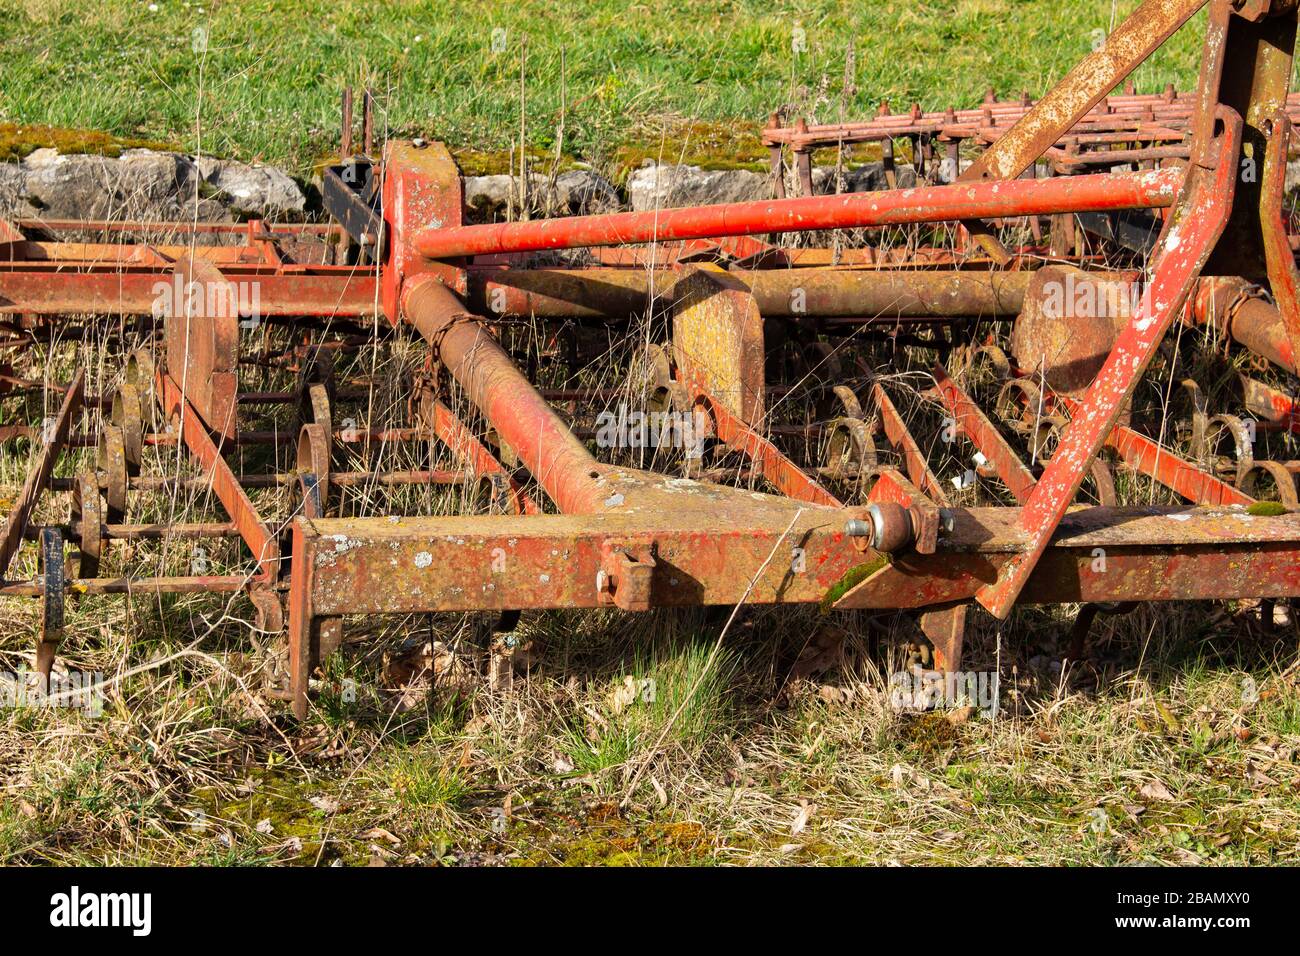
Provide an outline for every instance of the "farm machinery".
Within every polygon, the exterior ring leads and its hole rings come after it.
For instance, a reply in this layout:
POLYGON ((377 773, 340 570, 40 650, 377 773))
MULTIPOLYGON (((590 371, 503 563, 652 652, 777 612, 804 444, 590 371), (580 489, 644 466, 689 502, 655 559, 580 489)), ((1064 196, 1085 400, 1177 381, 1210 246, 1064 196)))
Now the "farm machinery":
POLYGON ((467 225, 460 173, 443 143, 415 139, 373 147, 368 97, 362 149, 352 148, 351 96, 345 96, 342 157, 322 175, 329 225, 14 221, 0 224, 0 440, 10 456, 28 448, 25 479, 0 532, 0 597, 40 603, 36 670, 50 674, 69 604, 96 595, 228 594, 251 601, 253 633, 281 640, 286 658, 277 692, 305 717, 312 678, 357 617, 491 611, 508 631, 523 611, 791 604, 915 614, 940 672, 958 670, 971 608, 1005 620, 1018 604, 1077 604, 1080 637, 1094 617, 1151 601, 1280 600, 1300 595, 1300 517, 1290 439, 1300 428, 1291 392, 1300 340, 1294 224, 1284 202, 1295 101, 1289 95, 1298 14, 1294 0, 1147 0, 1046 95, 959 112, 890 114, 836 127, 771 122, 762 135, 772 157, 772 200, 467 225), (1203 59, 1195 92, 1113 93, 1155 49, 1208 4, 1203 59), (889 190, 815 193, 813 149, 880 142, 889 190), (56 348, 97 334, 107 344, 101 360, 56 376, 56 348), (898 183, 896 146, 909 147, 915 185, 898 183), (225 549, 229 574, 192 560, 225 549), (190 507, 214 499, 222 514, 191 521, 190 507), (23 377, 32 354, 47 363, 43 378, 23 377))

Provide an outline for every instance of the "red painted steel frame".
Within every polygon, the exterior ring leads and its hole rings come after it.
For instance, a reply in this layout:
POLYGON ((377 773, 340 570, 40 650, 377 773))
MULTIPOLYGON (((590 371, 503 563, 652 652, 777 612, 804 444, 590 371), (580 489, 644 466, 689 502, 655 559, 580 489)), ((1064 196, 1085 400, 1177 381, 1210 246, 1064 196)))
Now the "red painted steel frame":
POLYGON ((941 365, 935 365, 934 375, 939 395, 956 426, 984 456, 1019 504, 1025 503, 1030 497, 1036 484, 1036 479, 992 423, 977 406, 956 384, 941 365))
POLYGON ((68 441, 73 418, 80 412, 84 393, 85 370, 81 369, 66 392, 54 422, 54 426, 43 445, 7 518, 0 540, 0 581, 2 581, 10 563, 20 544, 28 519, 40 493, 48 483, 58 458, 68 441))
POLYGON ((1005 619, 1082 483, 1091 464, 1117 422, 1124 405, 1150 361, 1161 338, 1181 310, 1201 269, 1226 225, 1235 189, 1242 119, 1224 106, 1218 112, 1220 127, 1212 153, 1214 168, 1200 173, 1199 167, 1190 167, 1186 189, 1151 267, 1152 277, 1138 308, 1082 400, 1079 414, 1066 430, 1056 451, 1024 507, 1020 522, 1027 537, 1025 550, 1002 567, 998 580, 981 588, 975 597, 993 616, 1005 619))
MULTIPOLYGON (((1116 451, 1125 463, 1196 504, 1246 506, 1256 502, 1254 498, 1198 468, 1155 441, 1130 428, 1117 425, 1106 439, 1106 445, 1116 451)), ((1069 409, 1072 415, 1080 414, 1081 404, 1065 396, 1052 395, 1051 400, 1069 409)))
MULTIPOLYGON (((708 604, 816 602, 854 573, 868 575, 835 603, 840 608, 919 608, 947 667, 958 664, 965 607, 974 598, 1003 618, 1013 603, 1300 596, 1300 514, 1254 516, 1243 506, 1253 500, 1117 425, 1121 411, 1233 214, 1242 120, 1226 106, 1211 116, 1203 90, 1192 165, 1182 169, 1033 181, 987 181, 903 190, 482 226, 462 226, 461 182, 442 144, 391 143, 384 182, 389 258, 378 283, 329 270, 293 275, 268 246, 248 265, 215 257, 203 271, 214 281, 245 278, 277 284, 270 305, 296 315, 328 314, 330 295, 358 314, 380 296, 391 323, 409 322, 563 514, 547 514, 514 487, 519 516, 294 520, 289 601, 291 688, 295 713, 304 717, 310 664, 326 641, 320 621, 348 614, 619 606, 626 610, 708 604), (984 453, 1021 508, 954 508, 880 381, 870 389, 886 438, 902 457, 910 480, 893 468, 879 468, 870 495, 875 515, 903 513, 911 534, 872 539, 898 552, 880 555, 862 542, 863 510, 848 508, 755 430, 763 415, 730 412, 695 381, 690 398, 712 408, 717 439, 747 455, 785 497, 599 463, 492 337, 490 325, 458 296, 479 296, 516 254, 549 249, 678 240, 674 269, 701 255, 772 256, 772 249, 734 238, 763 233, 1175 206, 1159 246, 1142 303, 1082 401, 1059 400, 1075 412, 1039 481, 940 366, 934 372, 939 397, 961 431, 984 453), (1219 507, 1069 509, 1103 443, 1182 494, 1219 507), (434 260, 476 255, 502 257, 462 267, 434 260), (1096 547, 1107 550, 1107 572, 1092 566, 1096 547)), ((1007 176, 1112 86, 1116 73, 1200 5, 1194 0, 1147 0, 1150 22, 1129 21, 1109 56, 1093 56, 1071 75, 1080 82, 1049 94, 969 175, 1007 176)), ((153 247, 63 284, 56 271, 77 261, 75 249, 34 249, 50 259, 0 268, 0 311, 65 311, 98 296, 139 307, 143 290, 171 264, 153 247)), ((181 395, 175 369, 157 375, 156 392, 259 565, 258 584, 278 580, 279 548, 196 412, 195 396, 181 395)), ((1002 289, 949 275, 901 280, 919 315, 935 300, 956 314, 1010 309, 1002 289)), ((864 308, 865 292, 889 303, 889 280, 853 281, 818 272, 818 316, 864 308)), ((507 473, 440 401, 434 403, 432 429, 480 473, 507 473)), ((515 306, 562 309, 565 275, 515 291, 515 306)), ((757 273, 745 316, 762 323, 756 300, 786 298, 789 275, 757 273)), ((658 288, 645 274, 608 292, 620 309, 658 288)), ((0 229, 0 245, 28 244, 0 229)), ((808 253, 779 253, 786 266, 808 253)), ((601 261, 639 263, 610 253, 601 261)))
POLYGON ((434 418, 433 427, 436 435, 452 452, 456 457, 462 460, 478 475, 497 475, 506 480, 513 509, 516 513, 540 514, 540 507, 530 496, 523 492, 519 483, 505 471, 503 467, 491 453, 441 401, 435 401, 433 407, 434 418))
MULTIPOLYGON (((152 314, 159 299, 158 284, 170 281, 173 265, 148 270, 99 268, 92 271, 72 272, 65 262, 55 268, 22 263, 11 269, 0 263, 0 314, 84 315, 89 314, 152 314)), ((223 264, 220 270, 225 279, 258 283, 260 316, 348 317, 373 315, 378 311, 377 282, 373 276, 348 271, 328 274, 265 274, 232 268, 223 264)))
POLYGON ((179 421, 182 440, 208 474, 212 488, 258 563, 257 581, 273 582, 279 574, 280 551, 278 543, 261 519, 252 503, 193 408, 186 400, 179 387, 168 373, 159 371, 156 380, 156 389, 163 413, 179 421))
POLYGON ((1070 212, 1094 212, 1171 206, 1182 181, 1182 172, 1176 169, 1122 174, 1104 174, 1043 180, 958 184, 882 192, 813 197, 499 224, 426 229, 412 237, 415 250, 431 259, 568 248, 840 228, 874 227, 975 218, 994 218, 1070 212))
POLYGON ((697 392, 698 396, 707 403, 713 417, 717 438, 725 444, 741 451, 752 460, 767 480, 783 494, 795 499, 833 507, 841 507, 842 503, 783 454, 769 441, 750 428, 721 404, 703 392, 697 392))

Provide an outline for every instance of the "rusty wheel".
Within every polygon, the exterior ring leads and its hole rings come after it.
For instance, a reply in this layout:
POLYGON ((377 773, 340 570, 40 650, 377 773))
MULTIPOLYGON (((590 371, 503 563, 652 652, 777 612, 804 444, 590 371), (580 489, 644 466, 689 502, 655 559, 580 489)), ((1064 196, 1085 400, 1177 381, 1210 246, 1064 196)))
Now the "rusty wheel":
POLYGON ((129 473, 134 475, 139 473, 142 463, 143 439, 143 409, 140 391, 135 385, 128 383, 121 386, 113 397, 110 415, 110 422, 122 430, 124 450, 129 473))
POLYGON ((877 450, 868 427, 859 417, 839 417, 829 423, 819 474, 835 480, 860 480, 878 466, 877 450))
POLYGON ((70 521, 79 544, 79 551, 76 561, 76 576, 80 578, 98 577, 104 537, 104 504, 101 496, 97 478, 92 472, 78 475, 73 489, 70 521))
POLYGON ((300 431, 296 452, 296 466, 303 492, 304 512, 308 517, 322 517, 327 513, 329 505, 331 465, 331 437, 321 424, 306 424, 300 431))
POLYGON ((1252 497, 1259 498, 1258 490, 1260 477, 1265 475, 1272 479, 1277 495, 1277 500, 1289 508, 1300 506, 1300 497, 1298 497, 1295 478, 1291 471, 1281 462, 1268 460, 1266 461, 1254 461, 1249 468, 1239 474, 1235 484, 1239 490, 1252 497))
POLYGON ((119 520, 126 513, 129 479, 125 438, 122 427, 112 424, 105 424, 102 428, 97 449, 97 467, 105 476, 106 484, 105 497, 107 504, 107 513, 109 520, 119 520))

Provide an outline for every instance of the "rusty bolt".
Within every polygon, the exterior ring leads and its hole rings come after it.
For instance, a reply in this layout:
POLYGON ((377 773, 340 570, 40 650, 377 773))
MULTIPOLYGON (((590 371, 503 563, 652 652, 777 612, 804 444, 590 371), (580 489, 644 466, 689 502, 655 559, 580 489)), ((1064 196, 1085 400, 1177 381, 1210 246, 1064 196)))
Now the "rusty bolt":
POLYGON ((911 514, 903 505, 891 502, 878 502, 869 506, 868 515, 872 527, 871 546, 874 550, 887 553, 897 552, 911 545, 915 539, 915 532, 911 514))
POLYGON ((846 521, 845 532, 850 537, 873 537, 873 527, 870 521, 855 518, 846 521))

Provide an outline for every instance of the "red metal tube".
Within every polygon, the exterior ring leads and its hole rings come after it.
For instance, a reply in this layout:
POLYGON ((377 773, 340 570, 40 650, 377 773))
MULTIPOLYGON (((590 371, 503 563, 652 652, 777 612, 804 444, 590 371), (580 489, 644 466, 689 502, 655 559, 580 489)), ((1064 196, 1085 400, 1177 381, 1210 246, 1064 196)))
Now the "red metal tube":
POLYGON ((429 341, 443 364, 554 501, 565 513, 597 513, 611 493, 598 482, 603 467, 585 448, 490 335, 478 317, 469 312, 452 292, 432 277, 421 277, 406 286, 402 305, 406 319, 429 341))
MULTIPOLYGON (((887 270, 816 268, 797 269, 731 270, 751 291, 763 317, 919 317, 1014 316, 1020 312, 1033 271, 887 270)), ((652 298, 671 302, 680 273, 670 269, 596 267, 583 269, 470 269, 468 303, 484 314, 490 313, 589 318, 612 316, 622 317, 646 310, 652 298)))
POLYGON ((1238 277, 1211 277, 1202 280, 1186 317, 1196 324, 1212 324, 1224 331, 1237 343, 1281 368, 1296 373, 1295 355, 1283 316, 1277 307, 1259 296, 1250 284, 1238 277))
POLYGON ((1156 171, 999 182, 964 183, 911 189, 713 205, 699 207, 445 228, 427 228, 415 235, 413 245, 420 254, 435 259, 460 256, 535 251, 553 249, 827 229, 873 227, 974 218, 986 219, 1070 212, 1088 212, 1171 206, 1182 184, 1184 170, 1174 168, 1156 171))

